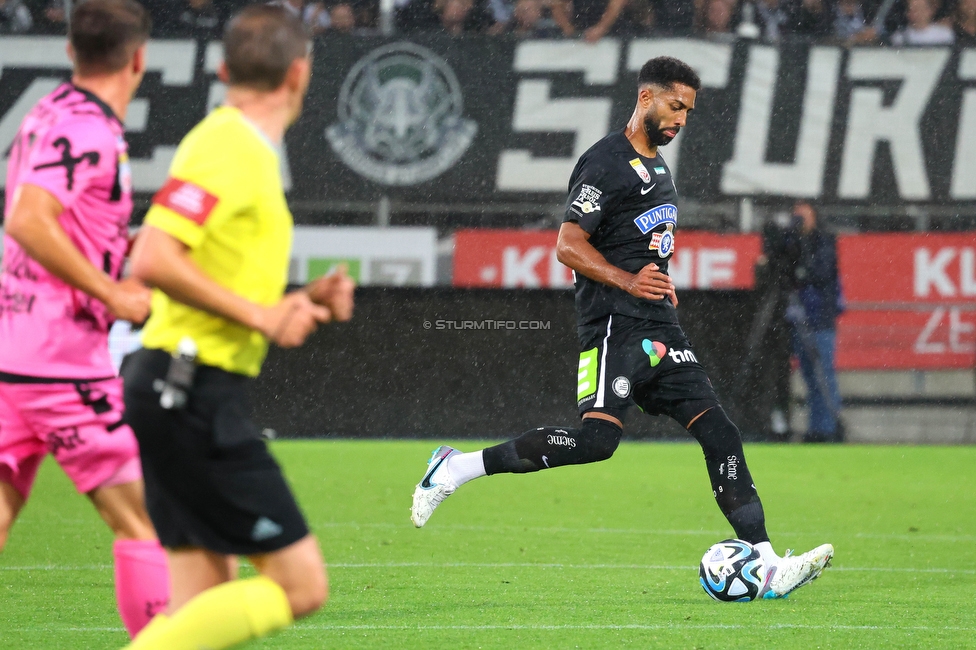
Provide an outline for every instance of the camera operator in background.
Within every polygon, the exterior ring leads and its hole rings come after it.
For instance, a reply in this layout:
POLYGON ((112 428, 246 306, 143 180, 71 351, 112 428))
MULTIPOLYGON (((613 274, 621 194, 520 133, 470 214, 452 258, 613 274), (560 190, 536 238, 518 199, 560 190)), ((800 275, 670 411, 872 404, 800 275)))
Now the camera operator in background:
POLYGON ((777 245, 771 246, 783 280, 791 289, 786 308, 786 320, 791 324, 793 345, 808 392, 809 425, 804 442, 840 442, 843 438, 839 417, 841 402, 835 373, 836 321, 842 310, 842 296, 839 278, 835 237, 817 226, 817 211, 809 202, 799 201, 794 204, 791 228, 781 234, 777 245))

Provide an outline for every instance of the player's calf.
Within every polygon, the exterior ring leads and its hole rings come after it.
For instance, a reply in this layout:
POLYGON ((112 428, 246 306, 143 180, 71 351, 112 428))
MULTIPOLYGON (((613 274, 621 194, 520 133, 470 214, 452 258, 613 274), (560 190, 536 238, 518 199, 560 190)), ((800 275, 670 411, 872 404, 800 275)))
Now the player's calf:
POLYGON ((716 502, 734 529, 737 537, 753 544, 758 544, 769 540, 765 527, 764 511, 745 459, 739 430, 729 419, 721 406, 716 405, 695 418, 687 430, 701 445, 716 502))
POLYGON ((462 484, 482 476, 501 473, 526 473, 559 466, 597 462, 610 458, 619 444, 623 428, 610 421, 594 418, 585 418, 580 428, 543 427, 527 431, 517 438, 480 451, 464 453, 447 446, 438 447, 429 461, 427 471, 414 491, 410 518, 417 528, 424 526, 436 508, 462 484))
POLYGON ((542 427, 525 432, 517 438, 484 450, 484 467, 488 475, 500 473, 526 473, 559 466, 597 462, 610 458, 618 446, 622 435, 622 428, 613 422, 596 418, 585 418, 580 428, 542 427))

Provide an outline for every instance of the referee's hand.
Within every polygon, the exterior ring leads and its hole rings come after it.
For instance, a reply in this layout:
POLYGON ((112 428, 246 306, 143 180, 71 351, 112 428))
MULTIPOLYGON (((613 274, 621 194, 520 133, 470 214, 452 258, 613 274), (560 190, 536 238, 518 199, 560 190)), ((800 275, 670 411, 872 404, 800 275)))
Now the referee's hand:
POLYGON ((675 288, 671 279, 668 275, 659 271, 659 267, 655 264, 651 263, 642 268, 638 273, 632 276, 625 289, 630 294, 636 297, 651 300, 661 300, 667 297, 671 297, 673 302, 677 306, 677 298, 675 292, 675 288))
POLYGON ((327 307, 330 311, 333 320, 343 322, 351 319, 354 306, 354 300, 355 282, 347 273, 345 265, 340 265, 337 270, 325 276, 318 278, 305 286, 304 290, 314 303, 327 307))
POLYGON ((304 291, 297 291, 285 295, 279 303, 264 311, 260 330, 268 339, 281 347, 288 348, 301 346, 309 335, 316 330, 319 323, 331 321, 331 313, 327 307, 314 304, 304 291))

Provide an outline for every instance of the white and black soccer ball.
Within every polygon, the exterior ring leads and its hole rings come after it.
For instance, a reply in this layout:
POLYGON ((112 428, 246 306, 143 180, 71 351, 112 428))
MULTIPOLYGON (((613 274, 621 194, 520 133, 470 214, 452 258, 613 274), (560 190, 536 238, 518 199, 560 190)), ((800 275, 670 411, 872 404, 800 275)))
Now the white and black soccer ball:
POLYGON ((748 602, 757 598, 765 580, 766 568, 759 551, 749 543, 738 539, 726 539, 710 547, 703 557, 700 564, 700 582, 705 592, 713 599, 726 602, 748 602))

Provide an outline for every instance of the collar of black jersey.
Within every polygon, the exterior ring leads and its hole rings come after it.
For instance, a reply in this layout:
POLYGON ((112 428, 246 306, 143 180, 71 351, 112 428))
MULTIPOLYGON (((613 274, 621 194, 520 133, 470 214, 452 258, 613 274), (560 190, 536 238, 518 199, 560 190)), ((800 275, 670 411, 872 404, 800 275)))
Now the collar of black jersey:
POLYGON ((653 156, 647 156, 639 153, 634 147, 627 137, 624 130, 620 130, 613 133, 616 142, 613 146, 612 151, 616 152, 625 153, 629 155, 636 155, 649 160, 653 160, 659 156, 658 152, 653 156))

